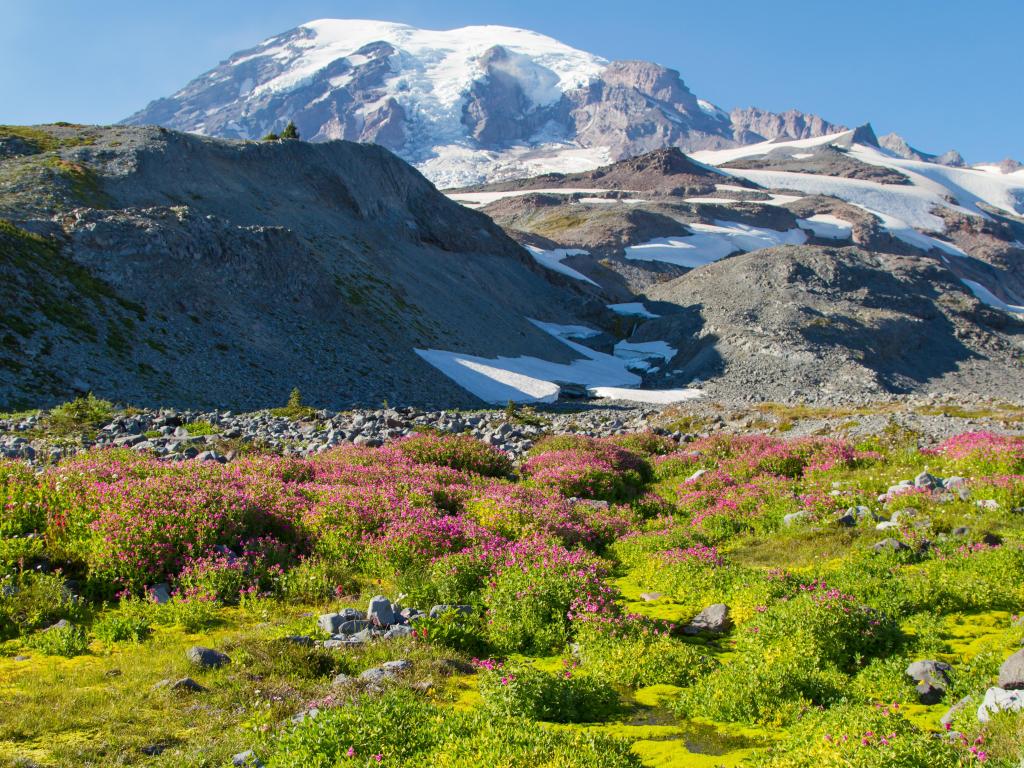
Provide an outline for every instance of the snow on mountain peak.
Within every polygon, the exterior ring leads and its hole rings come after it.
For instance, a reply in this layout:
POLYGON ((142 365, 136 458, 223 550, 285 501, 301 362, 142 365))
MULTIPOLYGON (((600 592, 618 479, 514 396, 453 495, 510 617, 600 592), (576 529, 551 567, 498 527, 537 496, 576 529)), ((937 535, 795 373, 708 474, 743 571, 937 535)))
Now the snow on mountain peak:
POLYGON ((443 31, 426 30, 403 24, 370 20, 320 19, 301 25, 298 29, 312 34, 277 44, 281 37, 266 40, 272 47, 259 55, 274 57, 288 68, 279 76, 262 84, 256 91, 283 92, 307 82, 312 76, 337 60, 347 58, 354 66, 363 63, 359 58, 352 60, 362 48, 376 42, 387 42, 396 49, 398 58, 396 90, 415 98, 430 98, 445 108, 458 104, 471 83, 486 75, 480 59, 492 48, 500 46, 513 55, 513 63, 505 69, 523 86, 523 90, 535 105, 544 106, 558 100, 564 91, 585 85, 603 70, 608 63, 599 57, 574 49, 551 38, 528 30, 495 25, 473 26, 443 31))
MULTIPOLYGON (((450 30, 428 30, 391 22, 354 19, 318 19, 262 41, 255 47, 235 54, 168 98, 156 100, 124 122, 131 124, 153 124, 214 136, 255 140, 294 121, 304 139, 315 141, 342 139, 381 144, 413 163, 439 185, 463 185, 535 172, 580 170, 672 145, 690 151, 728 147, 737 144, 732 118, 709 101, 696 99, 676 70, 644 61, 611 62, 533 31, 497 25, 471 26, 450 30)), ((773 138, 799 127, 802 135, 812 135, 830 124, 758 113, 760 123, 771 124, 773 138)))

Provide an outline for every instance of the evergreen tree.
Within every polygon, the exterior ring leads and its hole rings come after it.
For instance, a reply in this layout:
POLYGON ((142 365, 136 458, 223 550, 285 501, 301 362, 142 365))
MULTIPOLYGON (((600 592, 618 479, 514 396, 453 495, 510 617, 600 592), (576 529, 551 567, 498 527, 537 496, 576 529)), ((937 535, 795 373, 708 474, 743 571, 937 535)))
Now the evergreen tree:
POLYGON ((280 134, 280 139, 300 139, 300 135, 293 121, 290 121, 284 130, 280 134))

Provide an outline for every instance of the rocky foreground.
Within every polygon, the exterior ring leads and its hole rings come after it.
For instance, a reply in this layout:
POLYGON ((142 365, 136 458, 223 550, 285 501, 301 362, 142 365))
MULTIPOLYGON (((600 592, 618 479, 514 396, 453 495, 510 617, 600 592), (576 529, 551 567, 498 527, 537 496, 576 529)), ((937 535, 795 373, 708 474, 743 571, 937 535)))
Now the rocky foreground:
POLYGON ((513 407, 500 410, 428 410, 409 406, 337 411, 304 407, 292 412, 285 408, 249 412, 132 408, 103 412, 92 424, 58 434, 47 411, 0 415, 0 457, 26 460, 35 465, 48 464, 93 448, 125 448, 170 461, 229 461, 256 451, 291 456, 313 456, 342 444, 375 447, 418 433, 431 432, 469 435, 519 460, 544 435, 574 434, 599 438, 649 430, 682 443, 718 433, 744 433, 752 430, 793 436, 843 433, 854 438, 894 428, 916 435, 922 445, 928 445, 964 431, 981 429, 1014 434, 1024 433, 1024 407, 989 399, 966 403, 951 396, 889 397, 857 406, 705 401, 669 406, 638 406, 633 403, 604 401, 600 404, 563 404, 538 408, 513 407))

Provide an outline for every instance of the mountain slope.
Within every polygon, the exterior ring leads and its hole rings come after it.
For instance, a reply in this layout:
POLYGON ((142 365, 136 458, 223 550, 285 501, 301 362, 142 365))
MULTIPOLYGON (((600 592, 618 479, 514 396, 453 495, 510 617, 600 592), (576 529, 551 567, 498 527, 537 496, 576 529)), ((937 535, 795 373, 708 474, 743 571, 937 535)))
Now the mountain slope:
POLYGON ((541 265, 566 275, 621 315, 626 344, 646 363, 646 385, 670 388, 694 384, 723 398, 789 398, 792 391, 812 399, 859 399, 891 393, 949 390, 1024 398, 1024 217, 1024 176, 995 170, 948 167, 931 162, 902 158, 880 147, 870 126, 826 136, 699 152, 688 158, 677 150, 662 150, 587 172, 544 176, 450 192, 452 198, 483 211, 529 248, 541 265))
POLYGON ((525 318, 570 320, 579 295, 558 284, 486 217, 450 202, 413 169, 381 147, 348 143, 244 143, 202 138, 155 128, 48 127, 0 130, 0 268, 4 305, 0 318, 0 407, 54 402, 82 389, 134 403, 257 408, 282 402, 292 386, 299 386, 310 402, 338 406, 353 402, 464 403, 478 402, 415 355, 416 347, 440 346, 480 354, 532 354, 563 362, 574 358, 569 350, 525 318))
POLYGON ((157 124, 180 130, 233 138, 257 138, 294 120, 303 136, 313 140, 343 139, 381 143, 413 163, 440 186, 457 186, 550 171, 572 172, 664 147, 718 148, 764 138, 804 138, 837 128, 819 118, 794 112, 778 115, 754 109, 730 115, 691 93, 677 71, 645 61, 608 61, 528 30, 496 26, 478 26, 446 31, 423 30, 400 24, 361 20, 324 19, 308 23, 233 55, 168 98, 159 99, 124 121, 129 124, 157 124))

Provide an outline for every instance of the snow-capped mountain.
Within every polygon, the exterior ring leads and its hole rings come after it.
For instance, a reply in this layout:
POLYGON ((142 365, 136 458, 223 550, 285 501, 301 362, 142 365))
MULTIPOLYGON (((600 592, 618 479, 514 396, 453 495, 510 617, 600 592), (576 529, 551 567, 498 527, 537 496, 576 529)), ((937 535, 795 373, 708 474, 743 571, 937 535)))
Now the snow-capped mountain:
POLYGON ((777 115, 759 110, 735 111, 732 116, 690 92, 677 71, 644 61, 609 61, 534 32, 502 26, 477 26, 436 32, 388 22, 331 19, 310 22, 235 54, 170 97, 157 100, 125 121, 129 124, 154 124, 214 136, 255 139, 294 121, 303 137, 312 140, 344 139, 380 143, 411 162, 442 188, 553 171, 574 172, 659 148, 675 146, 688 150, 717 149, 767 139, 812 137, 842 129, 815 116, 793 112, 777 115))

